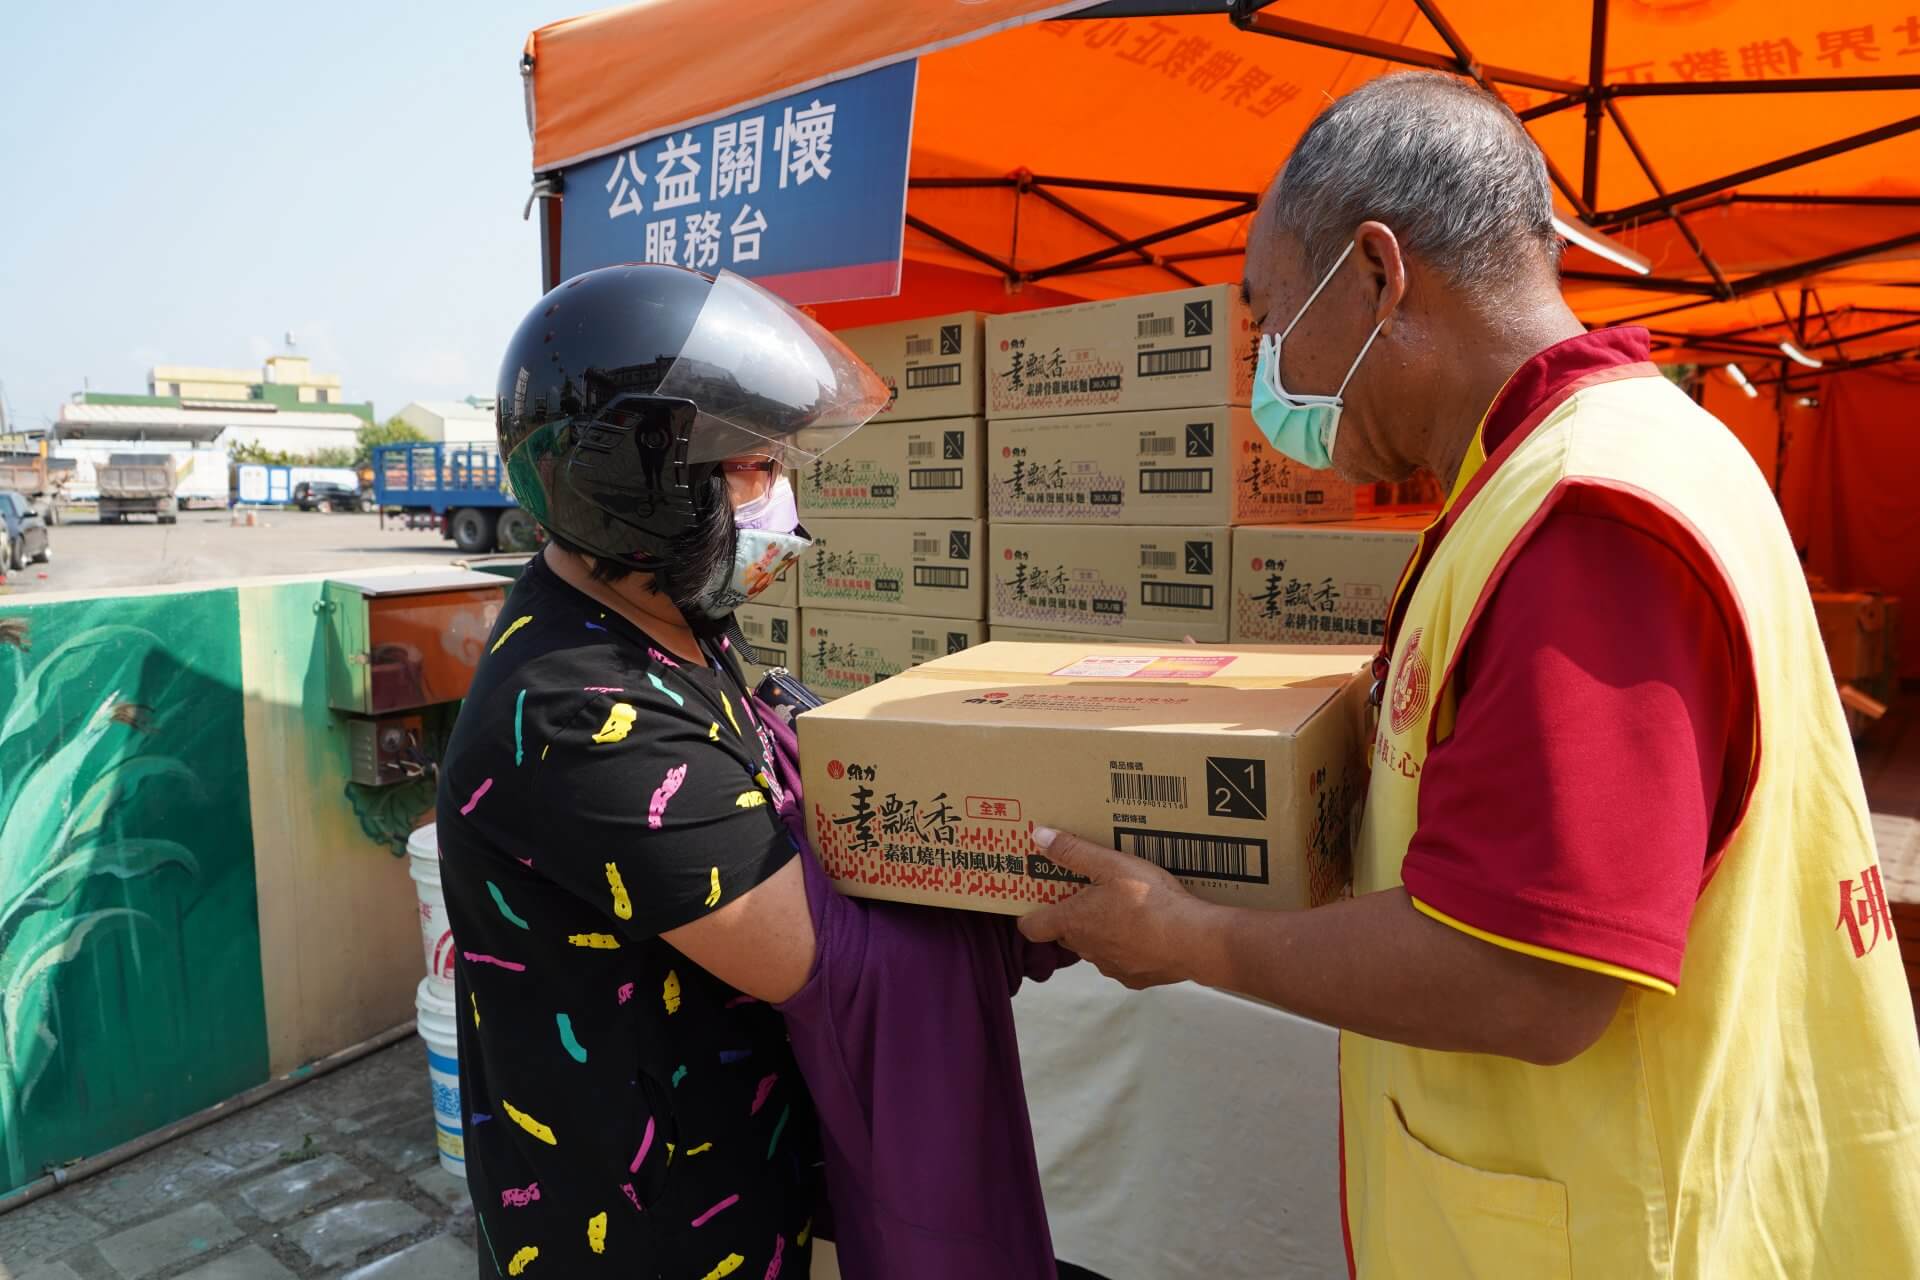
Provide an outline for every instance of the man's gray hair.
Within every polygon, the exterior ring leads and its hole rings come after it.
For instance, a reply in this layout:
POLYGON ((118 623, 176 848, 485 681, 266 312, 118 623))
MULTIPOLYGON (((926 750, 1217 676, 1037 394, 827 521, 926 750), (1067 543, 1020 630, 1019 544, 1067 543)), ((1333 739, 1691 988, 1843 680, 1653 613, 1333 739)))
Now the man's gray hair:
POLYGON ((1313 279, 1323 277, 1363 221, 1376 220, 1393 230, 1403 247, 1462 287, 1479 287, 1513 275, 1515 253, 1541 253, 1555 266, 1563 244, 1551 224, 1552 199, 1544 158, 1517 118, 1500 100, 1469 83, 1438 72, 1406 72, 1374 79, 1339 99, 1316 118, 1293 150, 1279 179, 1274 208, 1274 224, 1300 240, 1313 279))

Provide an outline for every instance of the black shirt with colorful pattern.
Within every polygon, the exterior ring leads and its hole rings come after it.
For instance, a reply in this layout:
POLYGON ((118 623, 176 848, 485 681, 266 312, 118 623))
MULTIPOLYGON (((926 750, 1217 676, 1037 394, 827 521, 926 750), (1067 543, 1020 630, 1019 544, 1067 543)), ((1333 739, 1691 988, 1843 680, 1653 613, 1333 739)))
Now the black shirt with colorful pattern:
POLYGON ((779 1015, 703 971, 659 938, 765 881, 796 853, 775 811, 778 782, 732 655, 714 647, 706 668, 669 656, 630 623, 565 583, 536 556, 510 595, 463 707, 442 766, 438 808, 441 877, 454 940, 467 1180, 478 1212, 481 1278, 599 1276, 761 1280, 806 1277, 819 1158, 817 1127, 779 1015))

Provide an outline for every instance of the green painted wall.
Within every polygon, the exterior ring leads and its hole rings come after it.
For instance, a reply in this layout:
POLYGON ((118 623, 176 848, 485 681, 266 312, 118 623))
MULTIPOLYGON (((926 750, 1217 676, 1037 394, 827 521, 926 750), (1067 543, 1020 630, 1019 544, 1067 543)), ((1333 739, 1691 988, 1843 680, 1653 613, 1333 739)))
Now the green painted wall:
POLYGON ((241 816, 249 809, 237 593, 223 590, 0 607, 0 1190, 31 1180, 49 1165, 92 1154, 230 1096, 266 1078, 268 1061, 252 828, 241 816))

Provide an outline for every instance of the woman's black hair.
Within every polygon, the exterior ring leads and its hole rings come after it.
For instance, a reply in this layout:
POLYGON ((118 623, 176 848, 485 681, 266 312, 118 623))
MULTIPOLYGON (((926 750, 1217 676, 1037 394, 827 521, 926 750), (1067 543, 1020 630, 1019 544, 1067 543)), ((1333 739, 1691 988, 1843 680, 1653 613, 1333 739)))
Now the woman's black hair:
MULTIPOLYGON (((672 540, 659 568, 653 571, 652 589, 668 596, 683 613, 689 612, 697 598, 723 567, 731 563, 735 550, 735 531, 729 487, 724 474, 716 469, 695 499, 696 520, 672 540)), ((599 556, 548 530, 548 540, 564 550, 589 560, 591 578, 605 584, 617 583, 636 573, 650 572, 643 566, 634 566, 613 558, 599 556)))

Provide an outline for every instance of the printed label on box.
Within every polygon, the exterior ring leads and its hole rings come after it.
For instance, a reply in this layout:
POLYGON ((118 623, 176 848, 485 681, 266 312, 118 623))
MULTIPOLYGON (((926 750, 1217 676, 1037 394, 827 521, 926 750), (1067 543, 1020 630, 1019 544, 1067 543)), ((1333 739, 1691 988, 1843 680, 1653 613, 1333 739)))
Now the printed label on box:
POLYGON ((1109 679, 1205 679, 1216 675, 1235 660, 1231 655, 1196 655, 1191 657, 1134 655, 1090 656, 1050 673, 1058 677, 1109 679))

